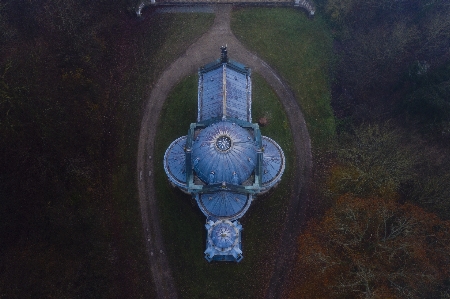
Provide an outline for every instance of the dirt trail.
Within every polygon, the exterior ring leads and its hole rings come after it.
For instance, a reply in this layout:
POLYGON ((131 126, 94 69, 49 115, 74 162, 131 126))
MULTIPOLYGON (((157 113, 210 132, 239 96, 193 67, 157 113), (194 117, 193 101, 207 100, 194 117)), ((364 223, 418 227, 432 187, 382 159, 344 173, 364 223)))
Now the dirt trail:
POLYGON ((294 174, 295 184, 292 184, 291 197, 282 235, 280 254, 274 262, 274 271, 266 292, 266 298, 280 298, 282 287, 287 277, 288 267, 295 252, 296 240, 300 224, 304 222, 304 208, 307 201, 307 187, 312 164, 310 140, 305 121, 293 93, 274 70, 254 54, 250 53, 237 39, 231 32, 230 25, 231 5, 216 5, 215 10, 216 16, 212 27, 189 47, 182 55, 165 70, 154 86, 146 105, 140 131, 137 163, 139 196, 142 220, 147 242, 146 246, 151 268, 152 277, 155 284, 158 298, 177 298, 177 294, 165 252, 160 226, 153 176, 153 163, 152 158, 154 150, 157 125, 163 104, 169 93, 175 85, 187 76, 196 73, 199 67, 217 59, 220 55, 220 47, 226 44, 228 48, 229 57, 250 67, 252 71, 260 74, 274 90, 281 101, 286 111, 294 138, 295 157, 294 174))

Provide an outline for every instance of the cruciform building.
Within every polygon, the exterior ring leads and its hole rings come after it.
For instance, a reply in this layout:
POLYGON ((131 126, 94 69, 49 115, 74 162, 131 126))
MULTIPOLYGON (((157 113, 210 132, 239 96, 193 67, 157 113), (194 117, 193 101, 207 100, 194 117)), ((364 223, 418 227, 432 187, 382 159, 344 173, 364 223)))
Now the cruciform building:
POLYGON ((251 73, 250 69, 239 63, 228 59, 226 47, 221 47, 221 58, 199 69, 198 96, 198 109, 197 122, 191 124, 187 135, 174 140, 165 152, 164 161, 164 169, 171 183, 194 197, 200 209, 206 217, 207 243, 204 257, 209 261, 241 261, 243 257, 241 242, 242 225, 238 221, 246 212, 257 195, 264 193, 277 184, 280 180, 285 168, 285 158, 281 147, 272 139, 261 135, 258 123, 252 123, 251 113, 252 97, 251 73))

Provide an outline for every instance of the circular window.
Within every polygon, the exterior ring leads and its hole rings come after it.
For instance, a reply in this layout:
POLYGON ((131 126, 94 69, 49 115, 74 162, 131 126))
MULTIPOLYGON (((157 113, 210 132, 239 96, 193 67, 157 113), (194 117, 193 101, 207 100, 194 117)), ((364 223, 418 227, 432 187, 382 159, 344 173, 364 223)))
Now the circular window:
POLYGON ((230 149, 231 147, 231 139, 227 136, 223 135, 219 137, 218 137, 216 141, 216 147, 221 151, 226 151, 230 149))

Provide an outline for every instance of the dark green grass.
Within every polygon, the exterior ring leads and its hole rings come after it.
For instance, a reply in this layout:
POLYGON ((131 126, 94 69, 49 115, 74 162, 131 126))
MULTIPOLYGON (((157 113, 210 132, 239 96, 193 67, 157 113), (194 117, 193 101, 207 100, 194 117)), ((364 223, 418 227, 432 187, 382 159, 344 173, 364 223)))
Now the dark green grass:
MULTIPOLYGON (((58 5, 52 5, 36 14, 30 14, 39 4, 29 2, 24 9, 28 17, 22 22, 0 22, 0 28, 14 33, 14 40, 1 37, 0 60, 0 110, 5 111, 0 120, 0 134, 6 142, 0 146, 0 151, 7 154, 0 159, 1 176, 0 196, 2 200, 0 234, 0 298, 155 298, 143 235, 137 188, 136 154, 143 107, 151 86, 158 74, 212 24, 213 14, 154 15, 140 22, 123 14, 121 4, 84 6, 74 1, 68 10, 67 24, 50 13, 58 11, 58 5), (84 10, 92 7, 98 8, 97 18, 84 10), (31 35, 24 32, 34 27, 31 35)), ((8 8, 2 16, 10 17, 23 6, 12 1, 2 1, 8 8)), ((53 1, 40 1, 47 5, 53 1)))
POLYGON ((120 96, 121 100, 117 115, 117 123, 120 134, 117 150, 117 157, 112 186, 114 207, 118 214, 120 234, 123 238, 123 252, 128 252, 127 259, 139 272, 131 287, 135 289, 141 284, 152 284, 148 266, 144 243, 136 182, 137 178, 136 159, 138 140, 142 115, 142 108, 149 93, 149 87, 165 67, 186 49, 192 40, 199 36, 209 28, 214 18, 213 14, 163 14, 156 16, 146 25, 150 28, 142 30, 136 34, 134 41, 133 52, 129 54, 134 57, 135 64, 127 72, 124 76, 123 88, 120 96))
POLYGON ((204 227, 206 217, 201 212, 193 199, 170 186, 163 170, 162 161, 165 150, 174 139, 187 134, 190 122, 196 122, 197 100, 197 79, 194 75, 184 80, 172 91, 164 106, 158 131, 155 161, 157 196, 161 213, 162 226, 167 252, 181 298, 254 298, 261 294, 270 277, 271 266, 278 249, 279 231, 284 218, 285 207, 289 197, 289 186, 292 182, 291 171, 292 157, 292 137, 288 129, 288 122, 283 110, 274 93, 261 77, 253 74, 253 115, 254 121, 265 115, 269 120, 269 124, 262 129, 262 134, 276 140, 284 150, 287 158, 287 166, 281 184, 270 194, 257 198, 245 216, 240 220, 244 228, 242 241, 243 241, 244 260, 240 264, 228 263, 208 263, 204 258, 206 231, 204 227))
POLYGON ((294 9, 280 8, 241 9, 233 13, 231 26, 233 31, 243 44, 256 53, 264 60, 277 70, 288 83, 293 90, 305 116, 314 147, 326 146, 335 133, 335 124, 334 117, 330 103, 331 98, 330 91, 329 72, 332 53, 332 37, 324 21, 318 15, 313 19, 308 19, 303 11, 294 9))

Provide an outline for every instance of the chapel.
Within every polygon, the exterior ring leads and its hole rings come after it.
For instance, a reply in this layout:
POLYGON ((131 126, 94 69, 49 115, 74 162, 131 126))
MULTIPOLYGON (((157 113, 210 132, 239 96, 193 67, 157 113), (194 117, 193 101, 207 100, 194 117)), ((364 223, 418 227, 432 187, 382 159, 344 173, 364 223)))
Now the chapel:
POLYGON ((198 108, 197 121, 191 124, 186 136, 179 137, 169 145, 164 156, 164 168, 170 182, 175 186, 194 197, 199 208, 206 217, 206 225, 207 235, 205 257, 209 262, 218 261, 240 262, 243 258, 241 239, 242 226, 238 221, 247 211, 255 197, 266 192, 280 181, 285 168, 285 157, 282 149, 273 139, 261 135, 259 125, 252 122, 251 110, 252 98, 251 69, 228 58, 227 47, 221 47, 221 58, 199 69, 198 94, 198 108))

